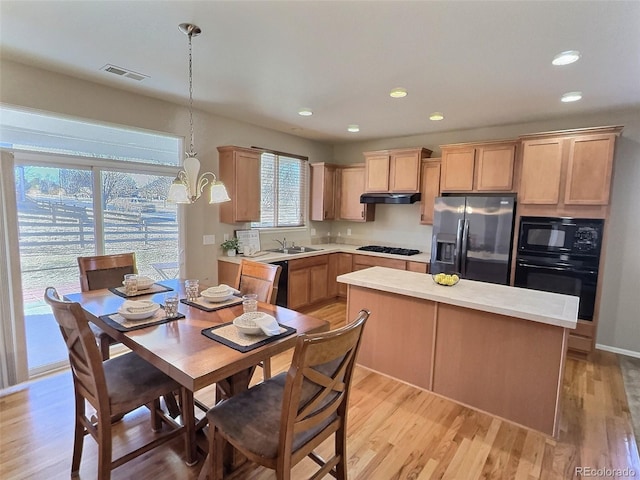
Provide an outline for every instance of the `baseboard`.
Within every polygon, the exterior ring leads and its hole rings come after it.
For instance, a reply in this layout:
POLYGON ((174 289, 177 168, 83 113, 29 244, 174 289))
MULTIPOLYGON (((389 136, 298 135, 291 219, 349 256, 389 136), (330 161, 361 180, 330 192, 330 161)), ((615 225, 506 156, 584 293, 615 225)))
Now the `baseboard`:
POLYGON ((606 351, 614 353, 628 356, 638 358, 640 358, 640 352, 614 347, 609 346, 600 344, 596 344, 595 347, 597 349, 606 351))

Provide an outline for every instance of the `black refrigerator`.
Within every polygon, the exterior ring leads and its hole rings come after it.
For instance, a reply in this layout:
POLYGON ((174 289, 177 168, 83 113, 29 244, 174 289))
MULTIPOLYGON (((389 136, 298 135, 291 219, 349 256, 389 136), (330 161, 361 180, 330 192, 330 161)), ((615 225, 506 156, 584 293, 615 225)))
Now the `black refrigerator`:
POLYGON ((435 198, 431 257, 431 273, 458 273, 462 278, 500 284, 509 284, 515 210, 515 195, 477 196, 447 196, 435 198))

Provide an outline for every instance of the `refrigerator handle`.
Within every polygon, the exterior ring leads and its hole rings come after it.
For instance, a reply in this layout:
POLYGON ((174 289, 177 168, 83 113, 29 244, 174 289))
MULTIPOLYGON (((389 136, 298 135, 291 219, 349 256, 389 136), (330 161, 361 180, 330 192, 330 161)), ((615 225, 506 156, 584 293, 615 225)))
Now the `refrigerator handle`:
POLYGON ((461 273, 463 277, 466 277, 466 272, 467 250, 468 246, 469 224, 469 220, 465 218, 462 236, 462 248, 460 258, 461 269, 460 273, 461 273))
POLYGON ((462 238, 463 228, 462 224, 463 220, 462 219, 458 219, 456 234, 456 246, 454 263, 456 272, 461 273, 460 268, 461 263, 460 262, 461 258, 462 242, 462 238))

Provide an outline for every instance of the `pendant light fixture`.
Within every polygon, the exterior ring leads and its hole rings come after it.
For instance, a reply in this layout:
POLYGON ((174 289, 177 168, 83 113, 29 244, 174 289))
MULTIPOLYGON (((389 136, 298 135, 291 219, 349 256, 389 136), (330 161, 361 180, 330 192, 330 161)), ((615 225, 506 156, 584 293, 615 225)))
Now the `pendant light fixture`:
POLYGON ((216 175, 211 172, 206 172, 199 176, 200 161, 196 158, 197 154, 194 150, 193 103, 192 45, 192 37, 197 36, 201 33, 201 29, 196 25, 188 23, 183 23, 178 26, 181 31, 188 36, 189 52, 189 112, 190 134, 190 147, 185 159, 183 167, 178 173, 170 188, 167 198, 169 202, 192 204, 200 197, 206 185, 211 183, 209 204, 214 204, 230 201, 227 191, 223 183, 217 180, 216 175))

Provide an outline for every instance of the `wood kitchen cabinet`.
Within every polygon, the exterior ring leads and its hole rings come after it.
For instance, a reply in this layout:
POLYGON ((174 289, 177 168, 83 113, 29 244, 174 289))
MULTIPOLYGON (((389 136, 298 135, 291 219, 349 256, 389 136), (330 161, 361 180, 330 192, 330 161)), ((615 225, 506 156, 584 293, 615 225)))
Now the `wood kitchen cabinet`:
POLYGON ((311 172, 311 183, 310 220, 317 221, 332 220, 336 219, 338 200, 339 185, 337 183, 337 172, 338 166, 322 162, 310 164, 311 172))
POLYGON ((522 136, 522 165, 518 201, 521 205, 543 205, 554 206, 565 209, 575 206, 603 206, 609 204, 615 139, 620 133, 623 127, 604 127, 598 128, 546 133, 522 136))
POLYGON ((375 266, 378 266, 403 270, 406 270, 406 261, 403 260, 366 255, 354 254, 353 257, 353 271, 356 271, 375 266))
POLYGON ((364 152, 365 160, 365 193, 414 193, 420 191, 420 172, 422 160, 429 157, 432 152, 425 148, 412 148, 408 149, 400 149, 364 152))
POLYGON ((296 309, 305 307, 329 298, 328 282, 329 262, 329 255, 319 255, 300 259, 290 260, 288 266, 289 270, 288 285, 288 308, 292 309, 296 309))
POLYGON ((465 144, 445 145, 441 146, 442 151, 440 188, 442 192, 448 191, 459 192, 491 192, 512 191, 514 186, 513 182, 515 166, 516 141, 501 141, 476 144, 465 144))
POLYGON ((422 161, 421 201, 421 214, 420 223, 429 225, 433 224, 435 198, 439 196, 440 192, 441 162, 440 158, 432 158, 422 161))
MULTIPOLYGON (((337 256, 337 276, 344 274, 349 273, 353 271, 353 254, 347 253, 338 253, 337 256)), ((343 283, 337 283, 336 281, 337 285, 337 292, 338 296, 342 297, 346 297, 347 293, 347 285, 343 283)))
POLYGON ((338 219, 359 222, 373 221, 375 218, 375 204, 364 204, 360 203, 360 196, 364 193, 365 181, 365 166, 362 164, 356 164, 340 168, 338 172, 340 188, 340 203, 338 219))
POLYGON ((219 178, 225 185, 231 200, 230 202, 220 203, 219 208, 220 221, 224 223, 232 223, 256 221, 260 221, 261 187, 260 175, 261 157, 261 150, 232 146, 222 146, 217 148, 219 153, 219 178))

